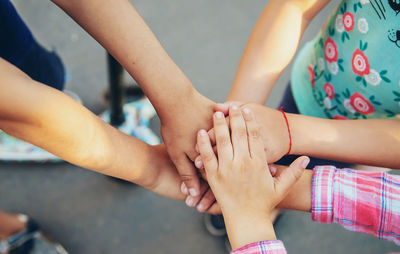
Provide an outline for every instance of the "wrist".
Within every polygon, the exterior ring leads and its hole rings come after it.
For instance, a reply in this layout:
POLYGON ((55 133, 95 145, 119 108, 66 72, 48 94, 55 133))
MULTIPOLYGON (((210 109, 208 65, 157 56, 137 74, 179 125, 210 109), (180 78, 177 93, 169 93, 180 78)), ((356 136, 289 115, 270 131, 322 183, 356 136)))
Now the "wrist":
POLYGON ((175 102, 171 103, 172 106, 165 107, 156 112, 158 113, 162 124, 167 124, 170 122, 176 122, 180 118, 188 113, 192 115, 197 113, 200 120, 203 118, 205 112, 210 118, 210 122, 211 122, 214 106, 215 108, 216 103, 212 101, 205 97, 196 90, 192 89, 187 91, 177 98, 175 102), (201 109, 201 112, 198 111, 201 109))
POLYGON ((189 83, 188 85, 182 86, 178 88, 174 88, 172 94, 161 95, 156 100, 149 98, 154 106, 158 116, 162 122, 169 121, 167 120, 176 118, 176 114, 183 111, 190 106, 191 103, 198 100, 201 96, 195 88, 189 83))
POLYGON ((297 154, 306 155, 305 151, 306 149, 306 145, 305 141, 309 139, 309 137, 304 136, 307 134, 304 132, 304 128, 308 125, 307 124, 304 120, 301 115, 288 113, 286 115, 288 122, 288 133, 290 128, 291 147, 289 155, 290 154, 297 154))
POLYGON ((163 144, 159 145, 152 146, 148 144, 146 148, 148 156, 146 161, 139 171, 140 172, 135 183, 136 183, 151 191, 155 190, 160 184, 160 178, 161 172, 168 162, 168 157, 165 151, 164 145, 163 144))
POLYGON ((233 249, 236 249, 251 243, 266 240, 276 240, 276 236, 274 230, 272 222, 270 221, 268 213, 223 213, 224 217, 229 239, 233 249))

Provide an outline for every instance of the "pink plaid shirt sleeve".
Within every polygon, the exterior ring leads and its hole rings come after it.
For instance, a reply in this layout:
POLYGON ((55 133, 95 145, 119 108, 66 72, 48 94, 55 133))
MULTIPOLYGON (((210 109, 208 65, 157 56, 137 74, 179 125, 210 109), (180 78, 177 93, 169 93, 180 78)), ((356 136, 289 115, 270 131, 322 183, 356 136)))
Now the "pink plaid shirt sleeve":
POLYGON ((246 245, 242 247, 231 252, 231 254, 285 254, 287 253, 285 248, 283 242, 278 240, 272 240, 268 241, 262 241, 249 244, 246 245))
POLYGON ((349 169, 338 169, 332 166, 319 166, 314 168, 312 183, 312 220, 322 223, 337 223, 349 230, 369 234, 381 239, 392 241, 396 244, 400 246, 400 176, 391 175, 384 172, 372 171, 357 171, 349 169))

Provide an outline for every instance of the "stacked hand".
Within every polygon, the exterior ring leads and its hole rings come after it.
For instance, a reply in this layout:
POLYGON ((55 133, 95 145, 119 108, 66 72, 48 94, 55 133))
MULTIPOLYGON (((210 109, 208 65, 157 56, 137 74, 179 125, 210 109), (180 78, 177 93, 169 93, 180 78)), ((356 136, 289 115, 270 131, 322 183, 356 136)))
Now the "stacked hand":
POLYGON ((249 107, 244 107, 242 111, 236 106, 232 106, 229 111, 230 121, 228 125, 222 112, 214 113, 214 130, 217 152, 216 156, 208 133, 204 130, 199 131, 197 139, 200 153, 207 176, 208 181, 223 212, 229 236, 233 249, 249 243, 269 239, 276 239, 273 228, 268 215, 286 195, 291 187, 301 176, 309 161, 308 157, 301 157, 296 160, 276 177, 272 177, 267 164, 264 149, 264 144, 260 134, 260 130, 252 112, 249 107))
MULTIPOLYGON (((285 155, 286 155, 289 150, 289 139, 288 130, 282 113, 278 111, 255 103, 243 104, 239 102, 231 102, 223 104, 217 104, 214 108, 215 111, 221 111, 226 116, 229 123, 229 106, 235 106, 243 108, 245 107, 251 110, 255 116, 258 116, 257 120, 260 126, 260 132, 263 134, 262 139, 265 149, 264 148, 266 157, 270 163, 276 162, 285 155)), ((195 160, 195 166, 201 171, 205 170, 200 155, 195 160)), ((213 128, 208 131, 212 145, 216 146, 216 139, 214 129, 213 128)), ((198 151, 198 143, 196 146, 198 151)), ((213 151, 216 151, 215 147, 213 151)), ((291 151, 294 151, 293 147, 291 151)))
POLYGON ((196 92, 189 98, 184 103, 180 103, 173 108, 169 109, 168 114, 161 115, 161 134, 166 145, 169 156, 175 165, 182 180, 182 185, 181 187, 183 194, 187 195, 186 204, 191 207, 197 206, 198 210, 202 212, 206 211, 214 213, 216 207, 208 209, 214 204, 215 198, 207 183, 201 180, 193 162, 199 153, 195 151, 196 139, 196 134, 198 130, 203 128, 208 129, 212 127, 212 114, 215 103, 196 92))

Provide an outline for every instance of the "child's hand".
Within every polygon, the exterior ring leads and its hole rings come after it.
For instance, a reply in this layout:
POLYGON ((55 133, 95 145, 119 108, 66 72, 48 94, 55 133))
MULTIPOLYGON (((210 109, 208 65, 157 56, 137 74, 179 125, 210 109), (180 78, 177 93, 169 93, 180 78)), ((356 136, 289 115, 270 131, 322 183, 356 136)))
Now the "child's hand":
POLYGON ((160 114, 161 122, 161 133, 171 159, 174 163, 184 184, 181 190, 188 190, 183 194, 188 195, 189 193, 192 197, 196 197, 200 195, 200 181, 197 170, 194 165, 193 161, 198 156, 198 152, 195 151, 196 137, 196 132, 202 128, 210 128, 212 125, 212 121, 213 107, 215 103, 196 92, 192 97, 184 98, 182 100, 191 102, 184 105, 177 105, 167 110, 162 114, 160 114))
MULTIPOLYGON (((257 118, 257 119, 260 124, 260 131, 262 135, 262 140, 265 147, 265 152, 269 163, 274 163, 286 155, 289 150, 289 135, 287 126, 284 118, 281 112, 255 103, 245 104, 238 102, 231 102, 223 104, 219 104, 213 109, 220 109, 227 117, 229 122, 229 112, 227 107, 230 105, 241 105, 241 108, 245 107, 250 109, 257 118)), ((289 123, 292 130, 292 139, 295 138, 294 128, 295 124, 290 114, 286 114, 289 119, 289 123)), ((214 132, 214 128, 208 131, 213 147, 216 144, 214 132)), ((196 167, 203 171, 203 164, 199 155, 195 160, 196 167)), ((291 153, 295 152, 297 140, 293 140, 293 146, 291 150, 291 153)), ((198 145, 195 146, 198 150, 198 145)))
POLYGON ((243 115, 236 105, 230 108, 230 122, 231 136, 223 113, 217 112, 214 116, 214 126, 217 148, 218 160, 211 145, 210 138, 205 130, 201 130, 198 134, 198 146, 202 160, 204 164, 208 181, 223 212, 230 240, 233 248, 257 241, 276 239, 269 217, 269 214, 285 196, 290 188, 301 176, 309 161, 308 157, 300 157, 288 168, 276 178, 272 177, 267 165, 263 142, 260 133, 259 127, 255 120, 252 112, 247 108, 243 108, 243 115))

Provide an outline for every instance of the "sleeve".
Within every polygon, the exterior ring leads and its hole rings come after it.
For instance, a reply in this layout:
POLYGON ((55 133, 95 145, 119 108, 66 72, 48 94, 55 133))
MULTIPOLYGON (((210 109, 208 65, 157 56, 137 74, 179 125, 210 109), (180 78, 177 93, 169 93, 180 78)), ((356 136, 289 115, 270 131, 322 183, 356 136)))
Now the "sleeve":
POLYGON ((388 174, 386 172, 374 171, 357 171, 349 169, 338 169, 332 166, 319 166, 314 169, 312 184, 312 220, 321 223, 338 223, 348 230, 358 232, 369 234, 381 239, 392 241, 396 244, 400 246, 400 176, 388 174))
POLYGON ((242 247, 231 252, 231 254, 281 254, 285 254, 287 253, 285 248, 283 242, 278 240, 271 240, 269 241, 262 241, 249 244, 246 245, 242 247))

